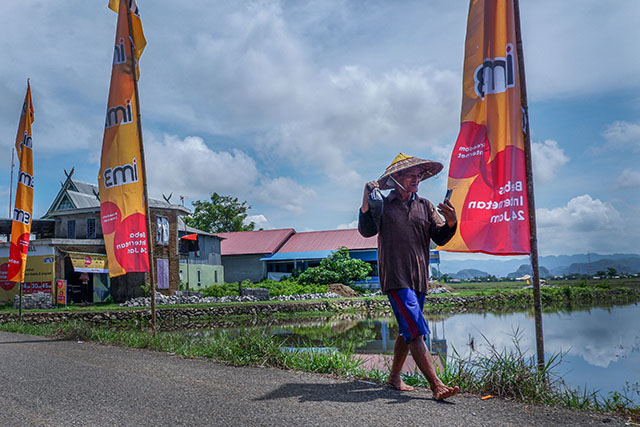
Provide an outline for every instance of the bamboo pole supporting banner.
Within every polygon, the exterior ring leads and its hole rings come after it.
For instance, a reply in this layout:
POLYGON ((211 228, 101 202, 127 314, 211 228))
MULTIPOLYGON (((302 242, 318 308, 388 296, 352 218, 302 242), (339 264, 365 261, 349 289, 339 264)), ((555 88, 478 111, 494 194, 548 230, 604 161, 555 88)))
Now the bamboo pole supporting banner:
POLYGON ((536 223, 532 161, 530 129, 526 88, 525 72, 525 68, 523 56, 523 46, 521 34, 519 6, 519 0, 514 0, 514 6, 517 52, 523 114, 523 124, 525 148, 525 160, 527 183, 530 237, 530 243, 531 249, 530 258, 532 270, 533 300, 535 323, 536 347, 538 369, 542 370, 545 365, 544 346, 540 289, 540 281, 538 257, 537 232, 536 223))
POLYGON ((22 322, 22 308, 23 290, 23 284, 21 281, 19 284, 19 322, 22 322))
POLYGON ((142 171, 143 187, 143 197, 145 205, 146 217, 146 225, 149 265, 149 275, 151 296, 151 312, 152 316, 151 323, 152 330, 155 335, 156 331, 156 312, 155 289, 155 280, 153 256, 154 240, 151 231, 151 220, 147 182, 146 164, 142 132, 139 93, 137 80, 137 67, 135 55, 135 47, 133 43, 133 35, 131 17, 130 2, 126 0, 128 26, 131 46, 132 78, 133 78, 136 107, 138 136, 140 152, 140 166, 142 171))

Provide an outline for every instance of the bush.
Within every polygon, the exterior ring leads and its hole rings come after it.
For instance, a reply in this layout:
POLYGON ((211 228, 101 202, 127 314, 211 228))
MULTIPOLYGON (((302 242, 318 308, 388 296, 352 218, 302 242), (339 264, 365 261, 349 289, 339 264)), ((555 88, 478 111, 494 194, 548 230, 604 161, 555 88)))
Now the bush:
POLYGON ((329 290, 327 285, 308 284, 301 284, 298 280, 292 278, 288 278, 279 281, 271 280, 266 280, 256 284, 254 286, 269 289, 269 295, 272 297, 284 295, 292 295, 316 293, 325 293, 329 290))
POLYGON ((307 285, 317 284, 320 285, 328 285, 334 283, 340 283, 349 285, 354 281, 364 280, 371 271, 371 266, 362 260, 351 258, 347 248, 343 247, 332 253, 329 257, 322 260, 319 266, 310 268, 300 274, 297 279, 300 284, 307 285))
POLYGON ((217 298, 225 296, 239 296, 239 285, 235 282, 230 283, 224 283, 220 285, 212 285, 202 290, 203 295, 206 297, 217 297, 217 298))
MULTIPOLYGON (((269 291, 269 295, 272 297, 283 295, 291 295, 317 293, 326 293, 329 288, 325 285, 315 285, 317 284, 305 285, 301 284, 295 279, 289 277, 279 281, 271 280, 266 280, 254 283, 248 280, 243 281, 240 285, 244 288, 265 288, 269 291)), ((239 296, 239 285, 236 281, 231 283, 225 283, 221 285, 213 285, 202 290, 204 296, 206 297, 239 296)))

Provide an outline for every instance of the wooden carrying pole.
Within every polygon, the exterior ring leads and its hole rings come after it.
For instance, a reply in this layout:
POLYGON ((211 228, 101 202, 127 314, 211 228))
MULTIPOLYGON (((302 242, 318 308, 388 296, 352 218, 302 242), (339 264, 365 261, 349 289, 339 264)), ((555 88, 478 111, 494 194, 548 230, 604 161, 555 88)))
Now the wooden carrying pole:
MULTIPOLYGON (((156 315, 155 292, 155 279, 153 257, 153 236, 151 232, 151 221, 147 183, 146 165, 142 133, 139 94, 137 80, 137 71, 135 55, 135 47, 133 41, 133 37, 131 17, 131 11, 129 5, 130 1, 125 1, 127 9, 127 17, 131 52, 132 76, 134 84, 135 99, 136 105, 137 127, 140 151, 140 164, 142 172, 143 182, 143 196, 146 214, 146 226, 149 264, 149 275, 151 295, 151 310, 152 314, 151 325, 153 334, 156 334, 156 315)), ((120 7, 123 6, 121 1, 120 7)))
POLYGON ((514 11, 517 51, 521 94, 521 101, 524 115, 523 122, 527 187, 531 252, 530 256, 532 271, 533 295, 537 357, 538 368, 542 370, 545 365, 540 288, 540 282, 538 258, 537 235, 535 208, 533 175, 532 170, 532 160, 530 130, 523 53, 523 47, 520 24, 519 4, 519 0, 514 0, 514 11))

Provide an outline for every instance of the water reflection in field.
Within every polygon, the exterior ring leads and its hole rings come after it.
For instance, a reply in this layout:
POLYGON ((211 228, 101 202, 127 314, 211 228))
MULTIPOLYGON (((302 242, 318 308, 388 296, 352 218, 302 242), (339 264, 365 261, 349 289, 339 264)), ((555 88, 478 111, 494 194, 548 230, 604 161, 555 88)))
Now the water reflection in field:
MULTIPOLYGON (((558 312, 543 314, 543 321, 545 353, 547 358, 556 353, 563 353, 562 362, 556 371, 570 386, 598 390, 605 396, 611 391, 621 391, 627 383, 640 383, 640 304, 631 305, 558 312)), ((527 355, 535 356, 535 333, 533 315, 521 312, 505 314, 484 313, 480 314, 465 313, 442 317, 428 317, 432 334, 427 343, 433 353, 450 358, 455 352, 461 357, 489 352, 491 344, 498 350, 514 348, 514 336, 517 332, 520 347, 527 355)), ((376 318, 298 322, 294 325, 282 325, 267 328, 273 333, 287 338, 287 345, 308 347, 329 345, 356 353, 392 354, 394 342, 398 332, 394 319, 390 317, 376 318)), ((640 402, 636 393, 635 400, 640 402)))

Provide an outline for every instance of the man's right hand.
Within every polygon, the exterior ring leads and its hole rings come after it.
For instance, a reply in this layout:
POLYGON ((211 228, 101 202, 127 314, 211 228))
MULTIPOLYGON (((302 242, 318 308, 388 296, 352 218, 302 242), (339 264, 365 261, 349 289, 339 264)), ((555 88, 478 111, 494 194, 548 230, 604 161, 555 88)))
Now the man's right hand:
POLYGON ((362 204, 361 208, 361 212, 364 213, 368 211, 369 210, 368 197, 371 192, 375 188, 379 188, 379 185, 377 181, 370 181, 365 184, 362 204))

